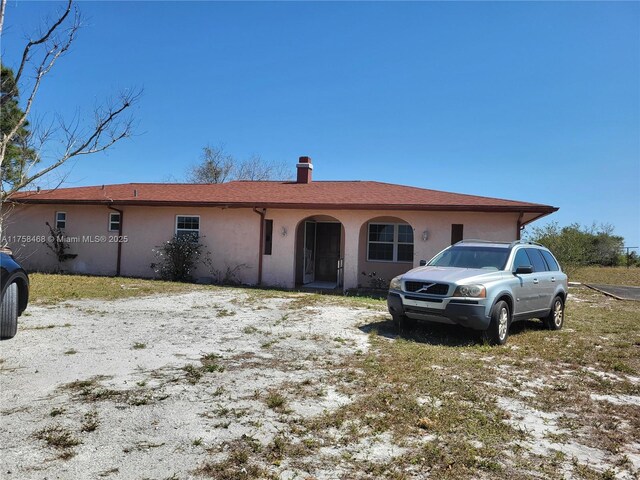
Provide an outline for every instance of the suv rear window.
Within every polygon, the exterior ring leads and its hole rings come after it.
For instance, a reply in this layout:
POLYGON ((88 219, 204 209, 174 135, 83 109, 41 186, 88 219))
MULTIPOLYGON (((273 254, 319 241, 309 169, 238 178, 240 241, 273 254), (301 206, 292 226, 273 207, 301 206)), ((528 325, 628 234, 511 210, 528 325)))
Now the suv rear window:
POLYGON ((497 247, 463 246, 454 246, 442 252, 431 260, 428 265, 433 266, 482 269, 488 269, 503 270, 509 255, 509 249, 497 247))
POLYGON ((545 250, 540 250, 540 252, 544 258, 548 266, 550 271, 559 271, 560 269, 559 265, 551 254, 551 253, 545 250))

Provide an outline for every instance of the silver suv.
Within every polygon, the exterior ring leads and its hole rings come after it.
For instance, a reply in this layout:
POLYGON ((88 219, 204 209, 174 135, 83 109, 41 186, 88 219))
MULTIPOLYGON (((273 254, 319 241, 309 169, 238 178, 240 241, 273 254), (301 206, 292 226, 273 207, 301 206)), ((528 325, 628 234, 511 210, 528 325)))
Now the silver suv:
POLYGON ((534 318, 541 318, 548 329, 555 330, 562 328, 564 320, 564 309, 567 293, 567 277, 550 251, 541 245, 522 241, 507 243, 472 240, 464 240, 445 249, 428 262, 421 261, 421 266, 393 279, 390 284, 387 302, 389 311, 399 328, 408 327, 413 319, 460 325, 484 332, 484 337, 492 344, 506 344, 512 321, 534 318))

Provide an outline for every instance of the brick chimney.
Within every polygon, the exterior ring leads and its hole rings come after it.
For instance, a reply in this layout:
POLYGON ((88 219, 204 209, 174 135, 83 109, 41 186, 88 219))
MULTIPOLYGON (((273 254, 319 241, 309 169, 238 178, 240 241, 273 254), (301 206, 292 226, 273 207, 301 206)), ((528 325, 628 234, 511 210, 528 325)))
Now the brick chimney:
POLYGON ((307 184, 312 182, 312 174, 313 166, 310 157, 305 156, 301 156, 297 165, 297 183, 307 184))

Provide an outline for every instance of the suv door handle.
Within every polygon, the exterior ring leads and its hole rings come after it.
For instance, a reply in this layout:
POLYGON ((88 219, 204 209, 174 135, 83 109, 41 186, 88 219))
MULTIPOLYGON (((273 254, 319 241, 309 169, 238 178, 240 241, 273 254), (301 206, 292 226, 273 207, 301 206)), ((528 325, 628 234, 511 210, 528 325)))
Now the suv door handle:
POLYGON ((538 284, 539 282, 537 278, 534 278, 533 281, 534 284, 538 284))
POLYGON ((551 277, 551 282, 555 282, 555 277, 551 277))

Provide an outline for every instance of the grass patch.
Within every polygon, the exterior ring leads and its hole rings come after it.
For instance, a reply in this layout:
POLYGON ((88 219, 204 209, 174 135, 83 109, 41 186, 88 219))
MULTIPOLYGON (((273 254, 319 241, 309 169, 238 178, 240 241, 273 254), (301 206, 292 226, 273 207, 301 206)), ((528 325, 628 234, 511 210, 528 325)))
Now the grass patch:
POLYGON ((154 280, 114 277, 102 277, 92 276, 31 273, 30 278, 30 302, 37 304, 55 304, 66 300, 87 299, 101 299, 110 300, 159 294, 166 294, 179 293, 212 287, 205 287, 200 285, 154 280))
POLYGON ((597 283, 615 285, 640 286, 640 268, 636 267, 627 268, 625 267, 581 267, 576 269, 569 279, 571 281, 575 281, 583 283, 597 283))
POLYGON ((97 411, 91 411, 86 413, 83 417, 83 423, 82 421, 81 431, 89 433, 94 431, 98 429, 99 424, 99 420, 97 411))
POLYGON ((133 344, 132 349, 137 350, 144 349, 148 346, 144 343, 137 342, 133 344))
POLYGON ((282 411, 286 409, 286 398, 278 392, 272 391, 267 394, 264 400, 266 405, 273 410, 282 411))
POLYGON ((202 370, 208 373, 223 372, 224 368, 219 362, 221 358, 220 355, 213 353, 202 356, 200 360, 202 364, 202 370))
POLYGON ((66 410, 63 408, 55 408, 51 410, 50 415, 51 417, 55 417, 64 414, 66 410))
POLYGON ((221 356, 214 353, 208 353, 210 354, 203 355, 200 360, 201 364, 200 366, 193 364, 189 364, 183 367, 182 369, 185 373, 187 381, 192 384, 198 383, 205 373, 211 373, 222 372, 226 369, 220 363, 221 356))
POLYGON ((47 446, 58 449, 67 449, 81 444, 82 442, 78 438, 74 436, 72 432, 66 428, 60 425, 52 425, 35 432, 34 437, 45 442, 47 446))
POLYGON ((208 462, 199 467, 194 473, 197 475, 218 480, 250 480, 254 479, 275 480, 278 476, 270 473, 252 458, 262 451, 262 445, 256 440, 248 436, 244 435, 235 441, 225 443, 221 448, 227 453, 227 457, 223 460, 218 462, 208 462))
POLYGON ((87 403, 106 401, 112 401, 132 406, 137 406, 146 405, 167 397, 154 397, 152 391, 142 388, 118 390, 110 388, 106 388, 101 385, 101 381, 110 377, 99 376, 84 380, 78 380, 61 386, 60 390, 70 391, 77 399, 87 403))

